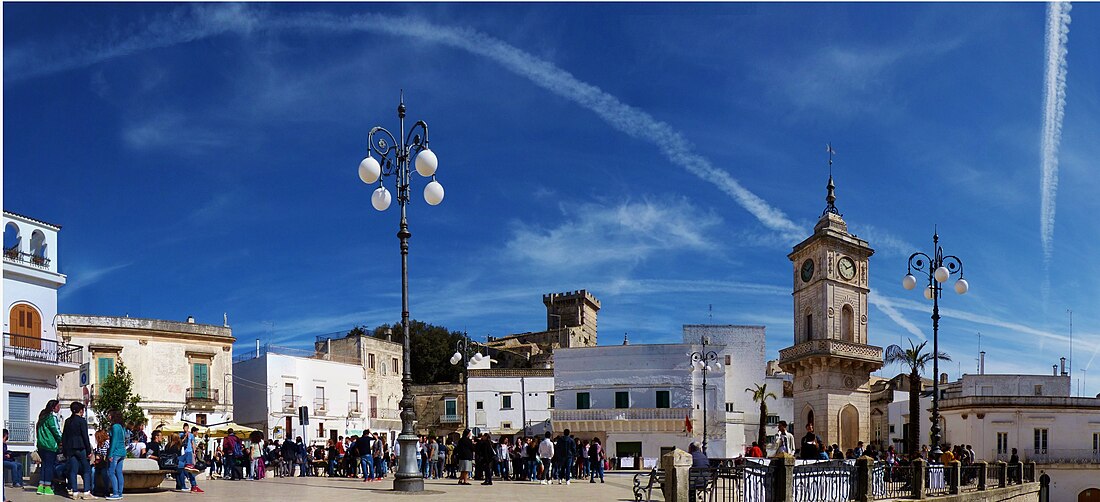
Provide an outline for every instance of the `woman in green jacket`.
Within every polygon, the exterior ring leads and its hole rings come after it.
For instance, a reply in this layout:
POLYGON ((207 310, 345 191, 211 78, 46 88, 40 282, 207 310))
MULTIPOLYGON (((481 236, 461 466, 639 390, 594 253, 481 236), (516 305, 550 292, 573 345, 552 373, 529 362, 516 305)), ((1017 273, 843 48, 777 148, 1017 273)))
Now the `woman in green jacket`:
POLYGON ((39 484, 37 494, 53 495, 52 484, 62 437, 55 413, 60 412, 60 404, 58 400, 50 400, 39 415, 36 427, 37 445, 37 451, 42 461, 42 467, 39 484))

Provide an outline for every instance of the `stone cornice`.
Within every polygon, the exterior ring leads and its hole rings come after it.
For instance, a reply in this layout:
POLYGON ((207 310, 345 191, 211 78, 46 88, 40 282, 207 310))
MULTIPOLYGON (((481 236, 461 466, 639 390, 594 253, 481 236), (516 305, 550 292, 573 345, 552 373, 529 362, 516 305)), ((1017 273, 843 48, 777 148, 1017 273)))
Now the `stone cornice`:
POLYGON ((234 343, 236 339, 232 335, 232 331, 229 327, 160 320, 120 317, 62 314, 57 316, 57 331, 69 336, 94 335, 113 335, 125 337, 146 338, 176 339, 214 342, 228 344, 234 343))

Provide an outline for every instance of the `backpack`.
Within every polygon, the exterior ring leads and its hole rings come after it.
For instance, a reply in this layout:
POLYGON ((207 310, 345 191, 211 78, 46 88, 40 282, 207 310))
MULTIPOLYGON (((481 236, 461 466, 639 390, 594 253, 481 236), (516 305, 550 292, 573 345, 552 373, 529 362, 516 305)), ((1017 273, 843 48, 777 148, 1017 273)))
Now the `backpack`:
POLYGON ((241 441, 237 438, 233 443, 233 454, 235 457, 239 457, 243 456, 241 441))
POLYGON ((590 459, 595 458, 599 458, 599 443, 591 443, 588 450, 588 454, 590 459))

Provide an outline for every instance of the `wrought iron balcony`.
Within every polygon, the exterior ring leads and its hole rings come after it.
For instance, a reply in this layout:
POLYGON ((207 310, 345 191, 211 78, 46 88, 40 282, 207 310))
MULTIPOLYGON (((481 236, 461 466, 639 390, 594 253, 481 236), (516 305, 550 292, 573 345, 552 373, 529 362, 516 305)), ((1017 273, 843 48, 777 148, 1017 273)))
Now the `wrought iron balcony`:
POLYGON ((360 416, 362 413, 362 407, 361 403, 357 402, 349 402, 348 412, 350 416, 360 416))
POLYGON ((219 403, 219 389, 201 388, 187 388, 185 401, 188 409, 212 409, 219 403))
POLYGON ((5 260, 26 264, 37 268, 48 269, 52 260, 48 258, 30 253, 20 251, 17 247, 4 249, 4 256, 5 260))
POLYGON ((50 364, 62 364, 78 366, 83 363, 83 347, 69 344, 60 344, 55 340, 8 333, 4 333, 3 348, 5 358, 13 358, 20 361, 38 362, 50 364))
POLYGON ((15 421, 5 420, 4 427, 9 431, 9 442, 19 444, 23 443, 32 445, 35 441, 35 422, 31 421, 15 421))
POLYGON ((375 408, 371 410, 370 418, 384 420, 400 420, 400 409, 395 409, 375 408))
POLYGON ((327 411, 328 407, 328 399, 324 398, 315 398, 313 401, 313 407, 315 411, 319 413, 327 411))
POLYGON ((451 423, 462 423, 462 416, 455 414, 456 415, 442 414, 440 417, 440 424, 451 423))
POLYGON ((294 395, 283 395, 282 398, 282 407, 284 411, 296 411, 300 401, 300 396, 294 395))

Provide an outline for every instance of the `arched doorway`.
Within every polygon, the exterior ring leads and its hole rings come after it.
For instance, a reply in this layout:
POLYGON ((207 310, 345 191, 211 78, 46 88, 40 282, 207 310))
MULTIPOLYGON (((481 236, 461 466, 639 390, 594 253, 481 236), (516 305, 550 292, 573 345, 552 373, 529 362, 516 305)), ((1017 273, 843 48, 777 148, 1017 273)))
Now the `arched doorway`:
POLYGON ((814 424, 814 412, 811 406, 806 405, 802 414, 803 420, 801 424, 797 424, 791 429, 798 430, 804 430, 806 424, 814 424))
POLYGON ((1078 502, 1096 502, 1100 501, 1100 489, 1096 488, 1090 488, 1081 492, 1078 496, 1078 502))
POLYGON ((840 439, 839 444, 843 450, 856 447, 857 441, 859 441, 859 413, 853 405, 849 404, 842 408, 837 419, 840 426, 840 439))

